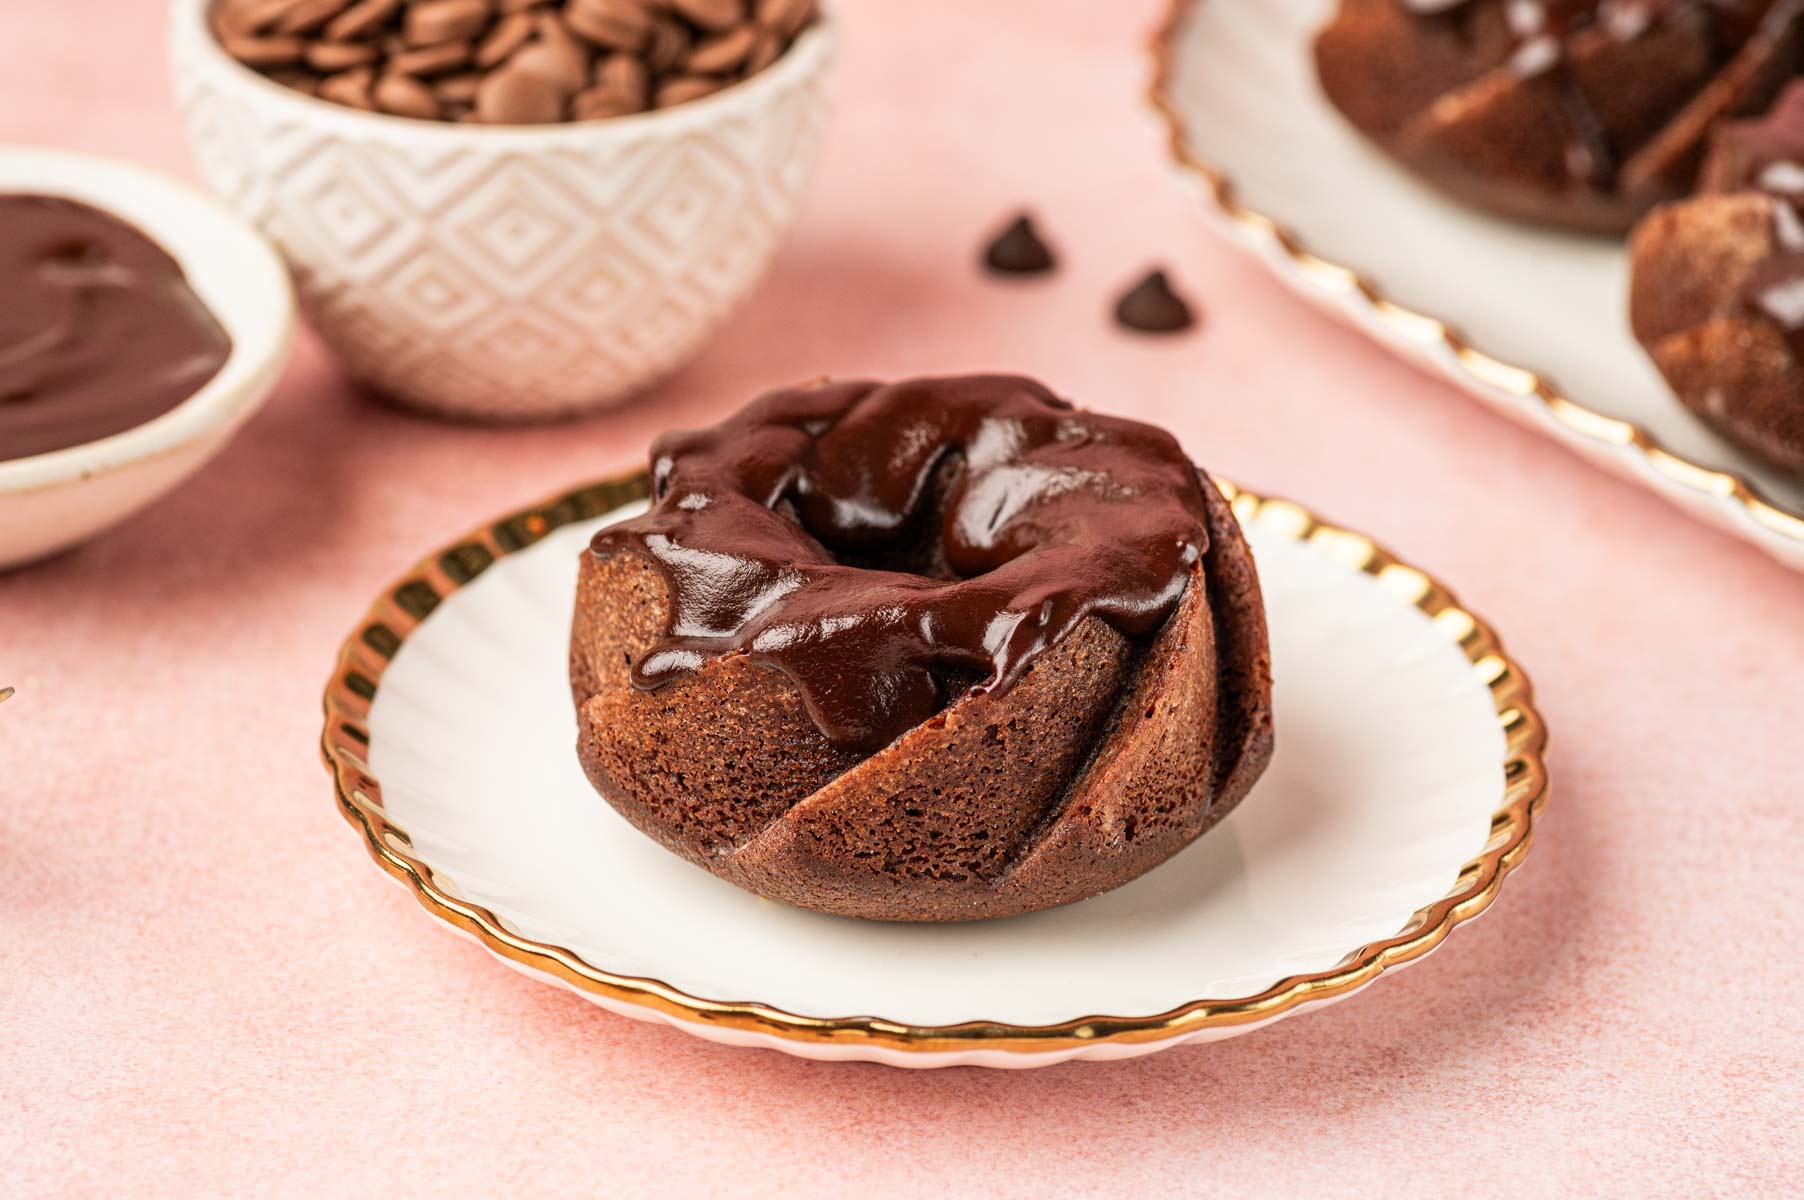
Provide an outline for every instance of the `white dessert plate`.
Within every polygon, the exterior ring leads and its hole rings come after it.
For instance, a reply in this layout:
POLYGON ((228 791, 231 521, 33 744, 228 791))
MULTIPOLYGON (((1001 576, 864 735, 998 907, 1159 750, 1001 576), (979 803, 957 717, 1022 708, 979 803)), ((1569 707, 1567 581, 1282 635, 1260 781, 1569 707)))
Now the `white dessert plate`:
POLYGON ((1550 232, 1488 215, 1439 196, 1372 148, 1343 121, 1317 87, 1311 54, 1313 34, 1333 12, 1335 0, 1173 0, 1168 20, 1154 38, 1152 102, 1166 122, 1172 156, 1222 229, 1258 256, 1287 286, 1494 407, 1762 547, 1793 568, 1804 569, 1804 481, 1766 466, 1715 436, 1677 401, 1629 331, 1626 315, 1627 257, 1620 241, 1550 232))
POLYGON ((346 645, 327 692, 323 747, 340 806, 380 866, 414 893, 428 912, 527 974, 564 985, 608 1009, 735 1045, 907 1066, 1033 1067, 1076 1058, 1119 1058, 1234 1034, 1346 995, 1437 947, 1455 926, 1486 908, 1525 853, 1549 782, 1540 756, 1546 737, 1526 679, 1487 628, 1439 585, 1356 534, 1322 524, 1300 507, 1225 488, 1254 546, 1269 606, 1276 684, 1277 755, 1267 775, 1230 818, 1177 857, 1121 890, 1052 912, 988 922, 920 927, 828 917, 762 900, 680 860, 634 830, 591 790, 577 762, 566 648, 579 554, 605 521, 637 510, 644 474, 594 484, 504 518, 435 554, 383 594, 346 645))

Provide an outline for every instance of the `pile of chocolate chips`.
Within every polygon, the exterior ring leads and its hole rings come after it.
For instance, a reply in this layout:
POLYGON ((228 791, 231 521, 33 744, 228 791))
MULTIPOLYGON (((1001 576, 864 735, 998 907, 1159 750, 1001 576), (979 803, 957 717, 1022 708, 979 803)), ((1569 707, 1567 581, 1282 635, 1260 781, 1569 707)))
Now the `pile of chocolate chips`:
POLYGON ((504 125, 539 124, 607 118, 667 107, 708 95, 769 67, 816 17, 815 0, 218 0, 210 19, 221 46, 241 63, 297 90, 350 107, 411 118, 504 125))

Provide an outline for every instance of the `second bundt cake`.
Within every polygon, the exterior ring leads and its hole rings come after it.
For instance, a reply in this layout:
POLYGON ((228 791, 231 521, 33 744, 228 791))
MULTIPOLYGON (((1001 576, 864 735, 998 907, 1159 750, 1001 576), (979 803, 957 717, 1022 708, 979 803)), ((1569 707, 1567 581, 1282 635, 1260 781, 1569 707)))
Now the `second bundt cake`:
POLYGON ((832 382, 771 393, 714 429, 662 438, 652 452, 652 510, 599 533, 582 560, 571 648, 571 681, 579 713, 579 757, 593 785, 631 823, 679 855, 759 895, 834 914, 905 921, 950 921, 1011 915, 1069 903, 1124 884, 1168 859, 1234 808, 1265 768, 1272 750, 1269 655, 1257 573, 1230 507, 1164 431, 1075 409, 1029 379, 978 376, 897 383, 832 382))
POLYGON ((1804 215, 1804 82, 1792 84, 1765 118, 1729 124, 1719 131, 1702 174, 1703 195, 1659 210, 1638 226, 1631 241, 1631 321, 1634 332, 1684 404, 1727 438, 1783 468, 1804 474, 1804 215))
POLYGON ((1792 0, 1343 0, 1315 43, 1318 74, 1326 95, 1356 127, 1410 169, 1459 199, 1516 217, 1589 231, 1622 233, 1653 206, 1689 193, 1709 131, 1721 120, 1762 110, 1801 63, 1800 4, 1792 0))

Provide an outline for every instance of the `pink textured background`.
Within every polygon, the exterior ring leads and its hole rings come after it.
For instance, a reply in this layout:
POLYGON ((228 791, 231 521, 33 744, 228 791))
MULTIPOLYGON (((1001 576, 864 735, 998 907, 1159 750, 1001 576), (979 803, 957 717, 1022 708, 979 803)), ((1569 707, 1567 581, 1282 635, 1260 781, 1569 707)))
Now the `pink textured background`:
MULTIPOLYGON (((1427 380, 1303 307, 1209 234, 1165 169, 1141 99, 1141 43, 1158 3, 844 0, 841 102, 815 192, 768 285, 703 357, 637 409, 570 428, 501 432, 434 425, 360 400, 306 340, 273 403, 204 475, 140 519, 72 555, 0 582, 0 676, 21 690, 0 712, 0 1186, 13 1194, 667 1194, 1296 1195, 1797 1194, 1804 1034, 1798 1015, 1804 580, 1427 380), (1454 583, 1530 667, 1555 734, 1556 797, 1533 855, 1490 916, 1422 965, 1341 1006, 1242 1039, 1125 1064, 917 1074, 730 1050, 609 1015, 511 974, 434 926, 374 870, 335 810, 315 753, 318 695, 335 647, 380 584, 427 547, 551 487, 634 462, 660 426, 701 421, 765 385, 823 372, 919 373, 969 368, 1025 369, 1090 404, 1164 422, 1208 465, 1370 531, 1454 583), (1103 313, 1116 285, 1158 258, 1210 309, 1204 335, 1155 343, 1113 333, 1103 313), (1004 287, 968 267, 982 230, 1023 199, 1037 204, 1068 265, 1053 282, 1004 287)), ((0 138, 78 146, 190 174, 160 66, 162 5, 142 0, 5 0, 0 46, 38 46, 0 71, 0 138)))

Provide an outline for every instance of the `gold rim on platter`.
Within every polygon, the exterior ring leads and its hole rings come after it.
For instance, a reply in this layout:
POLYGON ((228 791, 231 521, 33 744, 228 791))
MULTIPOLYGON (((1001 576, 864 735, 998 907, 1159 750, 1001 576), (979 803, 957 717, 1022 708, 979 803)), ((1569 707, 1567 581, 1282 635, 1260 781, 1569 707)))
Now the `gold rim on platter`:
POLYGON ((1804 518, 1765 499, 1746 477, 1691 460, 1663 446, 1648 430, 1632 422, 1596 411, 1563 394, 1547 379, 1528 368, 1505 362, 1474 347, 1456 330, 1438 318, 1394 301, 1377 283, 1348 266, 1320 257, 1279 220, 1241 204, 1234 181, 1221 166, 1206 161, 1193 147, 1189 131, 1170 94, 1175 43, 1188 15, 1205 0, 1169 0, 1163 17, 1151 38, 1152 77, 1146 97, 1164 125, 1167 152, 1180 168, 1203 183, 1203 193, 1217 214, 1253 240, 1274 245, 1323 295, 1362 305, 1370 316, 1405 342, 1426 349, 1444 349, 1456 369, 1475 383, 1539 408, 1560 426, 1593 447, 1627 457, 1700 502, 1710 502, 1768 532, 1804 548, 1804 518))
POLYGON ((1091 1016, 1055 1025, 1021 1026, 981 1021, 941 1026, 913 1026, 872 1016, 820 1018, 797 1015, 764 1003, 705 999, 658 980, 621 975, 594 966, 569 949, 510 933, 492 911, 460 899, 414 852, 407 832, 388 817, 382 803, 381 786, 368 767, 369 712, 387 667, 406 640, 446 597, 478 577, 498 559, 531 546, 560 526, 605 515, 648 495, 648 477, 640 471, 576 488, 492 522, 434 553, 382 593, 344 644, 325 694, 321 750, 343 816, 360 832, 376 865, 408 889, 431 915, 480 941, 491 953, 577 989, 696 1026, 722 1028, 797 1042, 861 1046, 928 1054, 984 1049, 1033 1055, 1107 1042, 1146 1043, 1185 1038, 1207 1029, 1262 1022, 1358 990, 1386 970, 1418 958, 1438 946, 1455 927, 1484 911, 1530 848, 1534 822, 1549 794, 1545 725, 1533 705, 1532 686, 1489 627, 1428 574, 1404 564, 1362 535, 1324 523, 1298 504, 1256 496, 1217 479, 1240 520, 1326 553, 1349 568, 1372 576, 1391 593, 1428 615, 1442 634, 1460 648, 1488 688, 1505 738, 1504 795, 1481 853, 1462 868, 1450 893, 1419 911, 1395 936, 1360 947, 1331 970, 1285 978, 1254 996, 1196 1001, 1147 1017, 1091 1016))

